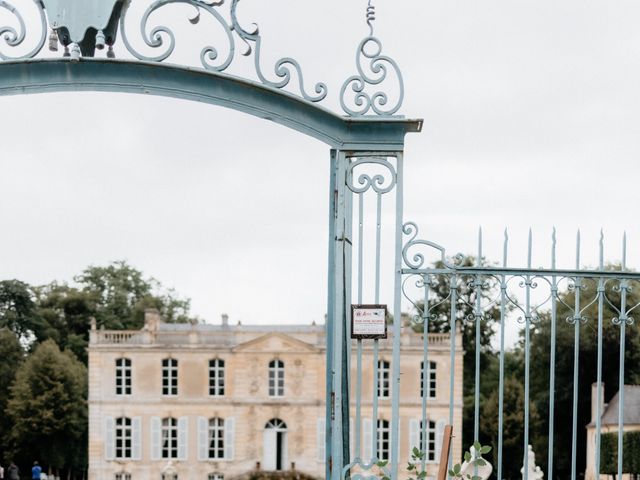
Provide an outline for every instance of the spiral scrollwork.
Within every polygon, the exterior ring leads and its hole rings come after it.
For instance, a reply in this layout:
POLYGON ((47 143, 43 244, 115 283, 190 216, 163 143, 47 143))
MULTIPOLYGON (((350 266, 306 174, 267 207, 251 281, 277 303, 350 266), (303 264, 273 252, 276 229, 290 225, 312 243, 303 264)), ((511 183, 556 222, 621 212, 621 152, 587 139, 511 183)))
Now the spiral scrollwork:
POLYGON ((342 479, 346 479, 348 475, 353 480, 381 480, 381 478, 390 478, 390 473, 387 467, 387 463, 383 461, 384 465, 375 458, 369 463, 364 462, 360 457, 356 457, 352 462, 344 466, 342 473, 342 479), (362 471, 351 472, 352 468, 358 466, 362 471), (380 471, 377 475, 372 469, 377 466, 380 471))
MULTIPOLYGON (((15 6, 4 0, 0 0, 0 8, 8 11, 15 19, 18 24, 18 29, 8 25, 0 25, 0 38, 9 47, 14 48, 18 47, 25 41, 28 31, 23 16, 15 6)), ((11 56, 6 53, 0 48, 0 59, 5 60, 19 60, 32 58, 41 51, 45 43, 47 36, 47 23, 43 5, 40 0, 33 0, 38 11, 40 22, 40 36, 34 48, 28 52, 22 55, 11 56)))
POLYGON ((270 80, 263 73, 260 60, 262 40, 256 23, 250 31, 242 27, 237 19, 237 6, 240 0, 232 0, 230 11, 231 23, 227 22, 217 8, 224 4, 226 0, 220 0, 208 2, 203 0, 156 0, 145 11, 140 20, 140 35, 145 44, 159 53, 155 55, 145 55, 133 46, 129 40, 125 27, 129 3, 125 5, 120 20, 120 28, 125 47, 133 56, 140 60, 156 62, 162 62, 171 56, 176 46, 175 34, 169 27, 162 25, 149 28, 150 16, 163 7, 173 4, 186 4, 195 8, 195 15, 189 19, 191 24, 199 24, 201 12, 207 12, 224 31, 227 43, 224 56, 215 46, 209 45, 203 47, 200 53, 201 64, 208 71, 223 72, 230 66, 234 58, 236 38, 233 31, 246 46, 241 55, 248 56, 254 53, 254 64, 257 76, 262 83, 270 87, 281 89, 290 84, 295 72, 302 97, 311 102, 319 102, 325 98, 328 90, 326 84, 319 82, 314 87, 315 94, 310 94, 305 90, 302 70, 299 63, 294 58, 284 57, 277 61, 274 67, 274 73, 278 80, 270 80))
MULTIPOLYGON (((605 290, 603 293, 605 302, 611 307, 613 311, 617 313, 617 316, 613 317, 611 320, 613 324, 619 326, 624 324, 629 326, 635 323, 634 317, 630 315, 633 312, 640 307, 640 303, 637 303, 629 307, 625 304, 620 303, 620 307, 617 306, 615 302, 610 299, 605 290)), ((631 281, 624 279, 622 279, 610 289, 620 295, 624 291, 628 296, 632 291, 631 281)))
POLYGON ((360 42, 356 55, 356 66, 358 74, 350 77, 343 83, 340 93, 340 103, 343 110, 350 116, 361 116, 366 114, 371 110, 379 116, 391 116, 399 110, 403 102, 404 96, 404 86, 402 74, 398 65, 392 58, 382 54, 382 42, 371 34, 360 42), (393 72, 399 86, 398 97, 395 102, 390 103, 388 94, 381 90, 371 93, 366 91, 367 86, 376 86, 381 84, 388 78, 389 70, 393 72), (347 106, 347 91, 349 87, 354 93, 353 100, 354 108, 347 106), (366 71, 363 65, 367 65, 366 71))
POLYGON ((157 55, 151 56, 145 55, 132 46, 127 35, 125 25, 129 4, 125 5, 120 21, 120 28, 124 45, 130 53, 140 60, 156 62, 164 61, 173 53, 176 44, 175 35, 171 29, 163 25, 149 29, 149 19, 152 14, 165 6, 173 4, 182 4, 191 5, 195 10, 195 16, 189 18, 190 24, 197 24, 200 20, 201 10, 209 13, 223 29, 226 35, 228 43, 228 53, 220 63, 212 63, 219 58, 219 51, 214 46, 206 46, 201 50, 200 57, 202 65, 206 69, 219 72, 225 70, 230 64, 233 58, 235 46, 231 28, 215 8, 223 4, 224 0, 209 2, 198 0, 157 0, 147 7, 140 20, 140 32, 142 39, 147 46, 153 49, 161 49, 157 55))
POLYGON ((591 281, 587 278, 575 277, 566 277, 561 280, 567 280, 567 291, 576 294, 579 292, 594 292, 596 293, 589 298, 588 296, 586 302, 580 306, 576 307, 568 304, 564 301, 561 294, 559 294, 556 288, 553 293, 557 301, 574 314, 566 317, 565 320, 568 324, 575 325, 579 323, 585 324, 589 321, 589 317, 585 313, 590 307, 596 303, 599 297, 600 293, 597 289, 590 289, 586 282, 591 281))
POLYGON ((455 268, 455 263, 459 263, 463 260, 464 256, 458 253, 454 258, 454 265, 447 260, 445 248, 431 241, 417 238, 419 231, 416 222, 406 222, 402 228, 403 234, 409 236, 409 238, 404 245, 402 251, 403 260, 406 266, 411 269, 419 269, 425 267, 425 256, 423 252, 414 250, 420 246, 434 249, 440 253, 440 260, 446 268, 455 268))
POLYGON ((395 186, 397 182, 397 176, 395 168, 386 158, 380 157, 364 157, 352 162, 349 167, 347 173, 347 186, 353 192, 359 194, 371 189, 378 194, 384 194, 390 192, 395 186), (366 165, 379 165, 385 168, 390 173, 386 174, 379 173, 373 174, 363 172, 357 175, 355 171, 366 165), (357 178, 357 182, 353 180, 357 178))
POLYGON ((231 11, 232 28, 242 40, 246 47, 242 55, 249 56, 254 50, 251 45, 253 43, 255 47, 254 64, 257 75, 261 82, 269 86, 280 89, 285 87, 290 83, 292 76, 292 69, 296 71, 300 93, 306 100, 313 102, 318 102, 322 100, 326 97, 328 90, 327 85, 319 81, 314 87, 315 95, 311 95, 307 93, 304 87, 304 82, 302 70, 300 64, 294 59, 290 57, 284 57, 277 61, 274 67, 274 73, 279 80, 275 81, 269 80, 263 73, 260 60, 262 41, 259 31, 258 25, 254 24, 251 31, 244 29, 240 24, 238 20, 236 10, 239 0, 233 0, 231 11))

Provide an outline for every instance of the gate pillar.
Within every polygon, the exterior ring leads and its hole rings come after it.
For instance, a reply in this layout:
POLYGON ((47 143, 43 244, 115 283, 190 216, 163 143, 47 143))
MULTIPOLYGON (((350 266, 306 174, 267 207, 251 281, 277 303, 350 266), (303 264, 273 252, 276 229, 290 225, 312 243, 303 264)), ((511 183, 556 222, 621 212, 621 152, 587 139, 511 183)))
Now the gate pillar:
POLYGON ((399 435, 399 407, 401 308, 402 212, 402 151, 356 151, 332 150, 330 161, 330 193, 328 274, 326 397, 326 478, 338 480, 350 477, 361 478, 379 475, 397 478, 399 435), (390 378, 391 396, 391 420, 390 427, 391 441, 387 466, 377 473, 378 454, 376 446, 378 410, 378 339, 357 340, 357 362, 353 373, 351 366, 351 303, 387 303, 389 312, 393 314, 393 323, 389 328, 392 340, 393 358, 390 378), (361 402, 362 364, 363 344, 367 342, 366 348, 373 348, 373 389, 370 444, 361 449, 362 427, 361 402), (395 247, 393 255, 381 258, 382 198, 395 196, 393 222, 389 227, 394 237, 395 247), (366 233, 363 228, 365 218, 364 197, 367 193, 375 196, 375 232, 371 240, 373 255, 363 255, 366 233), (381 263, 385 263, 394 271, 393 288, 384 288, 388 283, 382 281, 381 263), (365 264, 370 273, 367 284, 374 287, 364 290, 363 285, 365 264), (352 399, 350 389, 352 373, 356 377, 354 395, 352 399), (350 405, 355 407, 355 423, 350 423, 350 405), (354 197, 357 201, 356 233, 354 231, 354 197), (352 278, 352 265, 357 265, 357 276, 352 278), (356 289, 356 302, 352 301, 352 288, 356 289), (370 446, 371 458, 364 453, 370 446))
POLYGON ((351 195, 347 187, 346 177, 350 162, 343 151, 331 150, 330 163, 329 240, 327 328, 327 354, 326 377, 327 387, 326 410, 326 478, 341 478, 343 466, 349 462, 349 434, 348 343, 346 335, 351 299, 351 259, 352 243, 351 238, 352 206, 351 195))

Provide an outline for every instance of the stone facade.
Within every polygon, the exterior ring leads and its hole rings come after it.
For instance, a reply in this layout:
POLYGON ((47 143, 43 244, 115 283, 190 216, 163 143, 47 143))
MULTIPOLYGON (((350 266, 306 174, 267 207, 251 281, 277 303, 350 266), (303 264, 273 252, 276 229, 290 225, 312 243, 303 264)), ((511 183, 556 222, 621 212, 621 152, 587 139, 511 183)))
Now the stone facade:
MULTIPOLYGON (((156 311, 147 311, 144 328, 139 331, 105 331, 92 328, 89 351, 89 480, 175 480, 215 480, 228 479, 252 470, 294 470, 318 477, 324 477, 325 360, 326 346, 324 326, 261 326, 229 325, 225 315, 221 325, 164 324, 156 311), (219 395, 211 395, 210 384, 216 389, 224 391, 219 395), (223 368, 213 372, 209 366, 219 367, 223 368), (218 441, 210 449, 212 437, 218 441)), ((421 412, 420 385, 423 337, 405 327, 402 337, 400 431, 401 470, 408 460, 410 443, 418 443, 421 412)), ((450 343, 448 334, 430 334, 429 339, 429 358, 436 366, 432 383, 434 398, 428 398, 428 418, 433 421, 430 445, 439 450, 442 428, 448 419, 449 401, 450 343)), ((371 341, 366 341, 363 355, 362 410, 362 455, 371 455, 373 380, 371 341)), ((455 461, 461 457, 462 383, 462 351, 458 341, 455 362, 455 388, 453 457, 455 461)), ((380 398, 378 418, 391 421, 391 398, 380 398)), ((392 363, 391 342, 380 341, 379 361, 392 363)), ((433 451, 434 461, 428 463, 428 476, 435 476, 439 452, 433 451)), ((352 415, 355 411, 355 381, 352 377, 352 415)))

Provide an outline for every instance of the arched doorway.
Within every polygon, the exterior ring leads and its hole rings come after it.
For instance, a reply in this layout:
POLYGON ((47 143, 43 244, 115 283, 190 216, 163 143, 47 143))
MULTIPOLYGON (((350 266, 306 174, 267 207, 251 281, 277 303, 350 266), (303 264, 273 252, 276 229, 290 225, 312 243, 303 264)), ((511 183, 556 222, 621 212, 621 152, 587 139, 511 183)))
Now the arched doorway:
POLYGON ((275 470, 279 471, 285 469, 287 458, 287 426, 281 419, 273 418, 265 425, 264 438, 264 470, 275 470))

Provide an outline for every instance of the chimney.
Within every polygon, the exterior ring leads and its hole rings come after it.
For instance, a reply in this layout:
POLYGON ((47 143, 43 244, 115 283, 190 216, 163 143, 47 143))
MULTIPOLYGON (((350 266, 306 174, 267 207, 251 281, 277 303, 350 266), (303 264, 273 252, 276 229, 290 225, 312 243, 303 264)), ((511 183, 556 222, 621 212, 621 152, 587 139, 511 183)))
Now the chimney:
POLYGON ((159 310, 155 308, 147 308, 144 312, 145 329, 152 331, 157 331, 161 322, 161 318, 159 310))
POLYGON ((90 322, 89 343, 93 344, 97 343, 98 339, 97 328, 97 323, 95 317, 91 316, 93 317, 90 317, 90 322))
POLYGON ((222 327, 227 327, 229 326, 228 319, 229 321, 229 317, 228 314, 224 313, 221 315, 221 319, 222 327))
MULTIPOLYGON (((591 422, 595 423, 598 417, 597 408, 597 394, 598 396, 597 387, 597 383, 592 383, 591 394, 591 422)), ((600 417, 602 414, 605 406, 604 401, 604 393, 605 385, 603 382, 602 384, 600 402, 600 417)))

